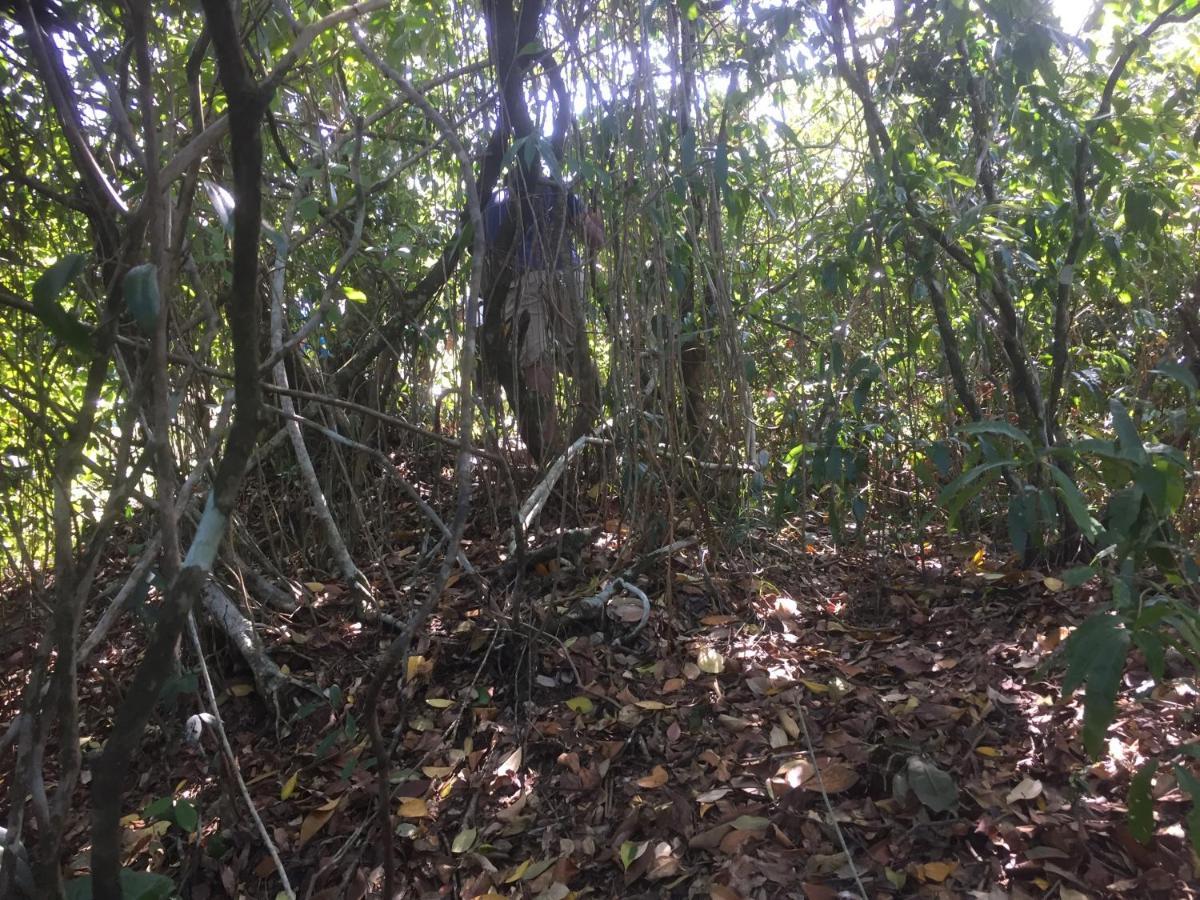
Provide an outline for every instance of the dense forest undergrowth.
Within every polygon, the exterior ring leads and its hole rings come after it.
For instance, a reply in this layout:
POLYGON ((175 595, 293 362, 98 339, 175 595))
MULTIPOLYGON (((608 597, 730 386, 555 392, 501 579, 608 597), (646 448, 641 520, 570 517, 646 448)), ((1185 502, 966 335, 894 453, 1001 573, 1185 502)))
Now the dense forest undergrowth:
POLYGON ((1200 885, 1200 544, 1200 4, 1197 0, 828 2, 555 0, 177 3, 0 1, 0 567, 0 896, 93 898, 638 897, 1187 897, 1200 885))
MULTIPOLYGON (((638 598, 618 595, 604 614, 579 607, 607 578, 644 558, 615 505, 585 502, 578 519, 589 529, 589 543, 532 567, 522 579, 503 572, 504 542, 484 513, 469 525, 466 542, 483 584, 465 577, 443 591, 435 622, 422 634, 379 717, 399 756, 393 775, 399 878, 415 896, 834 897, 841 891, 944 896, 1185 896, 1194 871, 1182 824, 1189 808, 1178 790, 1161 795, 1157 840, 1144 847, 1130 834, 1125 797, 1135 768, 1130 748, 1187 742, 1195 731, 1195 694, 1185 681, 1144 692, 1151 678, 1144 665, 1131 665, 1111 731, 1111 758, 1093 764, 1079 744, 1080 713, 1045 670, 1063 637, 1099 604, 1095 583, 1075 589, 971 543, 943 539, 890 552, 834 547, 825 523, 750 531, 739 552, 724 554, 683 523, 679 549, 632 581, 658 600, 644 629, 638 598)), ((262 610, 264 647, 297 683, 298 705, 277 718, 248 668, 210 628, 203 636, 218 702, 244 781, 293 881, 309 897, 366 897, 379 890, 381 874, 372 833, 375 773, 360 711, 378 654, 378 635, 357 625, 347 591, 335 582, 307 581, 300 609, 285 615, 262 610)), ((165 873, 186 897, 274 896, 278 886, 271 858, 258 842, 212 736, 188 740, 186 701, 151 728, 135 761, 122 854, 128 868, 165 873)), ((93 759, 111 719, 115 685, 126 680, 142 643, 134 630, 106 639, 80 688, 85 759, 93 759)), ((9 621, 5 630, 4 714, 14 715, 38 622, 9 621)), ((385 596, 387 583, 425 588, 432 575, 411 542, 401 540, 366 573, 385 596)), ((86 874, 89 822, 79 813, 66 827, 68 874, 86 874)), ((133 561, 121 557, 104 562, 100 582, 115 590, 133 561)), ((424 527, 412 505, 389 511, 399 533, 424 527)), ((87 785, 79 786, 74 808, 87 810, 87 785)), ((400 616, 406 606, 399 595, 385 609, 400 616)))

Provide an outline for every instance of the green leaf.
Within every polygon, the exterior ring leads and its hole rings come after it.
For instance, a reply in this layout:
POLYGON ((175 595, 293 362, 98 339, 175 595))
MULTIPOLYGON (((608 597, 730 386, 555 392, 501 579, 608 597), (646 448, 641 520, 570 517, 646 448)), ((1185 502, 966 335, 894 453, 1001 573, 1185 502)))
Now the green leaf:
POLYGON ((1186 819, 1188 827, 1189 837, 1193 849, 1196 853, 1200 853, 1200 781, 1186 767, 1176 764, 1175 769, 1175 774, 1180 787, 1190 795, 1192 802, 1192 807, 1189 811, 1186 819))
POLYGON ((32 293, 32 304, 35 313, 52 332, 75 350, 86 354, 91 352, 91 335, 89 330, 79 319, 59 305, 58 298, 65 289, 82 271, 86 258, 81 254, 70 254, 51 265, 35 282, 32 293))
POLYGON ((452 853, 457 854, 467 853, 475 844, 477 833, 477 829, 473 828, 466 828, 459 832, 454 839, 451 847, 452 853))
POLYGON ((1086 501, 1073 481, 1054 464, 1048 463, 1048 468, 1057 485, 1070 514, 1083 533, 1089 540, 1094 541, 1102 531, 1102 526, 1089 512, 1086 501))
POLYGON ((1115 701, 1130 642, 1130 632, 1116 616, 1102 613, 1085 620, 1070 636, 1064 645, 1063 653, 1068 667, 1062 682, 1064 695, 1072 694, 1079 686, 1086 684, 1084 708, 1083 741, 1086 749, 1093 758, 1098 758, 1103 749, 1106 732, 1115 715, 1115 701))
POLYGON ((1093 566, 1078 566, 1070 569, 1063 573, 1061 577, 1067 587, 1078 587, 1096 575, 1098 570, 1093 566))
MULTIPOLYGON (((173 894, 175 886, 171 878, 155 873, 126 869, 122 869, 119 876, 121 889, 124 900, 166 900, 173 894)), ((72 879, 64 885, 64 895, 67 900, 89 900, 93 897, 92 877, 88 875, 72 879)))
POLYGON ((1187 367, 1177 362, 1169 360, 1165 360, 1150 371, 1155 374, 1160 375, 1176 382, 1185 387, 1191 394, 1200 390, 1195 374, 1187 367))
POLYGON ((594 708, 593 700, 586 696, 581 695, 572 698, 565 701, 566 705, 574 712, 585 715, 591 712, 594 708))
POLYGON ((908 785, 923 805, 935 812, 945 812, 956 808, 958 804, 958 789, 952 777, 945 771, 921 757, 913 755, 907 760, 905 777, 908 785))
POLYGON ((619 849, 619 859, 624 870, 628 870, 631 865, 644 853, 648 845, 648 842, 633 842, 625 841, 619 849))
POLYGON ((1146 452, 1141 438, 1125 407, 1119 400, 1112 399, 1109 406, 1118 440, 1117 445, 1120 452, 1123 457, 1138 465, 1146 460, 1146 452))
POLYGON ((141 811, 141 818, 145 820, 160 818, 167 814, 172 809, 173 801, 172 797, 160 797, 152 801, 141 811))
POLYGON ((1007 422, 1000 420, 982 420, 968 423, 961 427, 960 431, 969 435, 988 434, 1001 435, 1020 443, 1033 450, 1032 440, 1021 430, 1007 422))
POLYGON ((1127 228, 1135 232, 1146 234, 1153 232, 1157 227, 1159 220, 1158 215, 1154 207, 1154 197, 1147 191, 1136 188, 1131 188, 1124 194, 1124 215, 1127 228))
POLYGON ((132 268, 126 273, 123 283, 123 293, 125 305, 141 330, 149 334, 155 330, 161 307, 161 300, 157 277, 157 269, 155 265, 147 263, 132 268))
POLYGON ((979 465, 961 474, 942 489, 937 499, 938 505, 946 509, 952 521, 956 518, 958 513, 974 494, 982 488, 982 484, 975 485, 982 474, 1003 466, 1016 464, 1016 460, 1010 459, 979 465))
POLYGON ((188 833, 195 833, 199 823, 199 816, 195 806, 186 800, 179 800, 174 803, 173 817, 175 824, 188 833))
POLYGON ((1131 781, 1127 799, 1130 831, 1140 843, 1145 844, 1153 834, 1154 816, 1151 789, 1158 766, 1157 760, 1150 760, 1141 766, 1131 781))
POLYGON ((1105 518, 1109 541, 1116 543, 1127 541, 1133 537, 1137 520, 1141 510, 1144 491, 1141 487, 1134 485, 1119 490, 1110 495, 1105 518))

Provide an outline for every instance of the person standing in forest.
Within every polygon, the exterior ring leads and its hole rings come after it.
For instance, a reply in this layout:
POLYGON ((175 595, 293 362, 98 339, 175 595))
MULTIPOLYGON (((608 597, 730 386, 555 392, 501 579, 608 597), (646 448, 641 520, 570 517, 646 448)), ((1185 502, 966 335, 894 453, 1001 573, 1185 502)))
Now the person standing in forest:
POLYGON ((598 380, 588 347, 583 299, 585 286, 584 269, 574 242, 581 236, 589 254, 597 251, 605 244, 605 233, 598 214, 586 208, 580 198, 560 184, 540 177, 510 180, 509 188, 491 198, 482 212, 489 255, 489 302, 502 303, 498 325, 504 350, 499 373, 515 409, 522 438, 534 459, 543 463, 560 448, 555 390, 558 373, 573 375, 580 398, 574 431, 587 428, 598 412, 598 380))

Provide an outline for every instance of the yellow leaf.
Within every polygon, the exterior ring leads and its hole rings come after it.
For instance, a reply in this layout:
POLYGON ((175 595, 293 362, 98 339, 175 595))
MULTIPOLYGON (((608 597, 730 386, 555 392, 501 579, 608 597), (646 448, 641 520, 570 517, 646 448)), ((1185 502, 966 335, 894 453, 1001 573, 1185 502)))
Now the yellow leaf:
POLYGON ((814 693, 819 694, 829 693, 829 686, 816 682, 802 679, 801 682, 804 686, 814 693))
POLYGON ((638 786, 648 789, 656 789, 666 784, 669 777, 665 768, 660 765, 655 766, 650 774, 641 778, 637 782, 638 786))
POLYGON ((957 869, 957 862, 942 862, 938 861, 924 864, 918 867, 920 877, 924 880, 940 883, 946 880, 957 869))
POLYGON ((441 709, 448 708, 453 705, 453 700, 445 698, 427 698, 425 701, 427 705, 434 708, 441 709))
POLYGON ((1065 583, 1060 579, 1050 576, 1043 577, 1043 585, 1050 591, 1056 593, 1062 591, 1065 587, 1065 583))
POLYGON ((720 652, 711 647, 707 647, 700 650, 697 657, 697 664, 701 671, 707 674, 717 675, 723 673, 725 666, 725 659, 720 652))
POLYGON ((306 815, 301 825, 297 849, 301 848, 327 824, 340 802, 340 798, 327 802, 327 803, 306 815))
POLYGON ((594 705, 590 698, 581 695, 572 698, 566 701, 566 705, 573 711, 580 714, 588 714, 594 709, 594 705))
POLYGON ((297 787, 299 772, 297 771, 287 780, 281 789, 280 794, 280 800, 285 801, 291 797, 297 787))
POLYGON ((997 748, 986 746, 975 747, 975 751, 978 755, 990 758, 996 758, 1002 756, 1002 751, 997 748))
POLYGON ((322 582, 308 582, 304 583, 304 586, 313 593, 317 593, 323 591, 325 586, 322 582))
POLYGON ((798 738, 800 734, 800 729, 797 721, 785 711, 781 711, 779 715, 780 724, 788 736, 794 740, 798 738))
POLYGON ((519 880, 529 868, 532 863, 532 859, 528 859, 519 865, 504 879, 504 883, 511 884, 519 880))
POLYGON ((424 818, 430 815, 427 803, 423 798, 417 797, 409 797, 401 800, 398 810, 398 815, 404 818, 424 818))
POLYGON ((254 692, 254 688, 253 685, 245 683, 238 683, 230 686, 228 690, 231 695, 235 697, 244 697, 254 692))
POLYGON ((656 711, 672 708, 665 704, 659 701, 649 700, 638 700, 634 705, 642 709, 656 711))
POLYGON ((420 655, 413 655, 408 657, 406 665, 406 674, 405 678, 406 682, 411 681, 421 675, 429 672, 432 667, 425 657, 420 655))

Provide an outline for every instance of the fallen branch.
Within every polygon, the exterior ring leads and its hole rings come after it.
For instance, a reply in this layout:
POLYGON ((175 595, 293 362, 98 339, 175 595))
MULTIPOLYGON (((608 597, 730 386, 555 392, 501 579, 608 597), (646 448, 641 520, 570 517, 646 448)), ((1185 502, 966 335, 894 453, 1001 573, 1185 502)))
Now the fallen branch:
MULTIPOLYGON (((581 452, 583 448, 590 445, 603 446, 611 446, 613 441, 591 435, 584 435, 571 444, 550 466, 542 480, 534 489, 521 506, 518 516, 522 531, 527 533, 530 526, 544 507, 553 489, 565 471, 569 462, 581 452)), ((508 550, 511 555, 516 550, 515 538, 510 544, 508 550)))
POLYGON ((290 900, 295 900, 295 894, 277 850, 253 802, 226 734, 193 616, 189 612, 187 628, 197 659, 209 706, 211 710, 211 724, 217 732, 220 745, 246 806, 279 876, 283 887, 283 891, 290 900))

